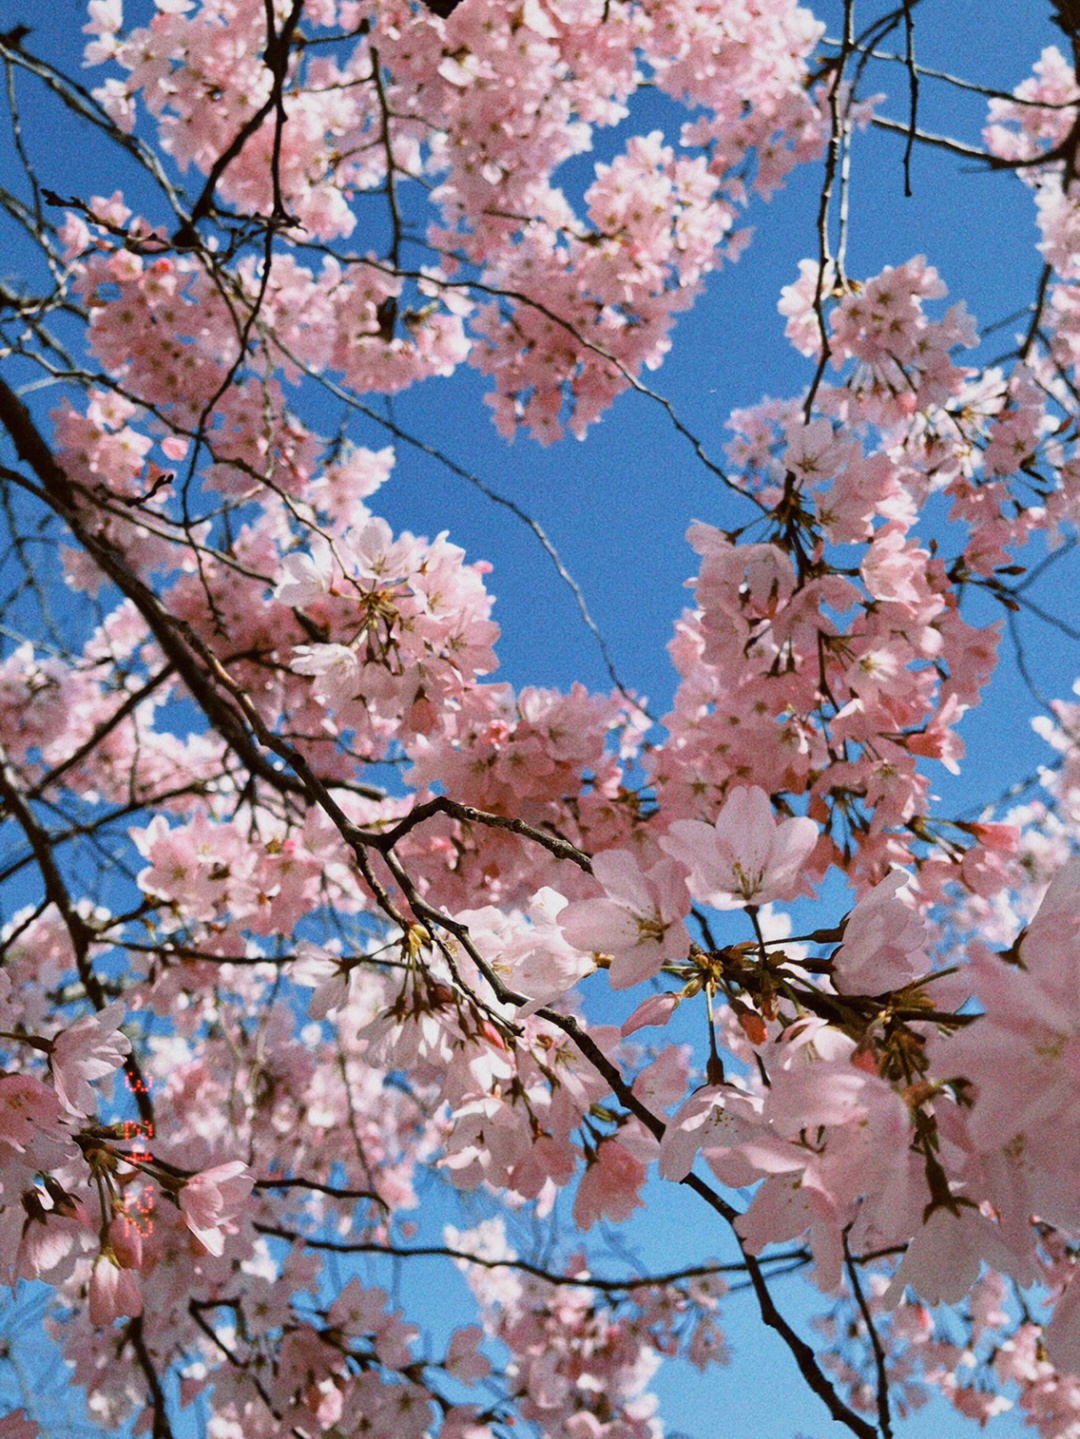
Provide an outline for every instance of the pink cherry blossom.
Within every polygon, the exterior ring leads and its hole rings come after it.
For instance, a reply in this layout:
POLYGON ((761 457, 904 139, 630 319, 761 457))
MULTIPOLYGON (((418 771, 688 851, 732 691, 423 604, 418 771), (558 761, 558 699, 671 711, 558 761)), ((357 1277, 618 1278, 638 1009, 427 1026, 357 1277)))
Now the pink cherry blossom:
POLYGON ((89 1317, 92 1324, 101 1326, 110 1325, 119 1316, 136 1317, 142 1313, 143 1303, 137 1279, 130 1269, 120 1268, 111 1256, 103 1254, 94 1263, 89 1286, 89 1317))
POLYGON ((672 1016, 679 1003, 679 995, 669 994, 653 995, 642 1002, 629 1018, 623 1023, 620 1033, 625 1037, 643 1027, 666 1024, 672 1016))
POLYGON ((131 1048, 129 1039, 116 1027, 125 1011, 122 1002, 116 1001, 97 1014, 86 1016, 59 1034, 53 1042, 50 1054, 50 1065, 53 1081, 62 1104, 72 1113, 86 1115, 93 1113, 97 1103, 90 1081, 99 1080, 112 1073, 120 1066, 131 1048))
MULTIPOLYGON (((649 1382, 663 1362, 724 1360, 744 1300, 787 1342, 769 1382, 798 1384, 854 1432, 884 1429, 936 1394, 984 1424, 1011 1404, 1046 1439, 1080 1433, 1080 703, 1057 697, 1080 521, 1080 205, 1076 202, 1077 67, 1061 49, 1033 54, 1012 94, 922 70, 924 117, 907 135, 918 180, 938 86, 972 107, 962 151, 933 135, 923 178, 946 231, 961 192, 947 167, 981 145, 988 214, 1015 251, 1018 290, 985 350, 962 299, 947 296, 943 250, 864 270, 892 215, 860 213, 864 130, 908 113, 912 72, 879 47, 882 14, 862 16, 853 46, 793 0, 86 0, 88 90, 47 28, 0 34, 15 135, 1 224, 4 627, 0 630, 0 1273, 50 1286, 70 1387, 105 1432, 167 1432, 197 1409, 213 1439, 345 1434, 361 1424, 375 1439, 489 1439, 505 1430, 567 1439, 656 1439, 681 1418, 662 1416, 649 1382), (675 449, 594 465, 596 494, 568 497, 560 467, 493 461, 471 436, 468 371, 505 439, 614 433, 596 426, 619 401, 619 427, 652 409, 675 449), (792 374, 766 376, 721 432, 734 352, 780 297, 792 374), (688 604, 672 617, 671 670, 649 669, 652 615, 640 598, 671 593, 667 540, 686 534, 688 604), (690 335, 698 302, 725 304, 689 374, 708 374, 691 411, 651 374, 690 335), (723 289, 772 221, 761 203, 808 161, 763 285, 723 289), (575 572, 570 545, 577 520, 628 555, 611 598, 575 572), (1047 764, 1020 753, 1010 665, 1039 700, 1047 764), (666 480, 700 461, 704 518, 688 525, 666 480), (467 553, 443 472, 486 506, 467 553), (657 1255, 653 1218, 668 1207, 687 1238, 684 1254, 657 1255), (1036 284, 1006 203, 1029 204, 1037 232, 1036 284), (550 640, 565 689, 531 672, 527 641, 550 640), (808 1350, 789 1267, 821 1296, 808 1350), (573 678, 610 641, 610 693, 573 678), (502 514, 541 546, 535 572, 498 526, 502 514), (586 628, 557 632, 565 583, 586 628), (125 189, 96 195, 85 180, 111 165, 125 189), (711 1254, 742 1265, 730 1292, 711 1254)), ((984 255, 984 214, 960 219, 974 278, 984 255)), ((23 1410, 0 1433, 31 1439, 23 1410)))
POLYGON ((239 1161, 231 1161, 201 1172, 184 1181, 179 1191, 179 1201, 185 1224, 211 1254, 220 1256, 224 1251, 226 1237, 239 1232, 238 1220, 246 1209, 253 1179, 246 1165, 239 1161))
POLYGON ((601 1216, 623 1223, 643 1202, 639 1195, 647 1174, 646 1167, 617 1140, 609 1140, 601 1144, 591 1159, 579 1184, 574 1206, 574 1218, 579 1228, 586 1232, 601 1216))
POLYGON ((874 993, 901 988, 926 972, 931 964, 926 950, 932 939, 932 930, 902 893, 910 877, 901 871, 895 871, 860 899, 845 922, 843 942, 833 957, 833 976, 838 989, 851 992, 874 993))
POLYGON ((663 859, 645 872, 629 851, 615 850, 598 854, 593 861, 593 875, 605 890, 605 898, 572 902, 558 919, 567 941, 580 951, 611 954, 610 980, 613 988, 622 989, 656 975, 666 960, 682 956, 690 940, 683 921, 691 905, 679 865, 663 859))
POLYGON ((905 1286, 910 1286, 930 1305, 955 1302, 969 1291, 984 1264, 1013 1266, 1015 1259, 989 1220, 970 1207, 962 1207, 956 1212, 940 1206, 933 1211, 913 1239, 884 1296, 885 1305, 898 1304, 905 1286))
POLYGON ((717 908, 725 909, 789 898, 799 885, 800 871, 819 838, 817 827, 809 818, 797 818, 776 822, 767 796, 761 789, 737 787, 730 792, 713 825, 694 820, 677 820, 660 840, 661 847, 689 870, 689 886, 695 897, 717 908))

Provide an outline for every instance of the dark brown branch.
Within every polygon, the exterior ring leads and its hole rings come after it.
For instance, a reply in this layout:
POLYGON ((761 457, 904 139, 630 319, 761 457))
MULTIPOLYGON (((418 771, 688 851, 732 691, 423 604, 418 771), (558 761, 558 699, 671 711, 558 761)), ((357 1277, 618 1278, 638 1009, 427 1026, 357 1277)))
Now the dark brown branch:
MULTIPOLYGON (((41 497, 58 512, 98 566, 137 607, 208 720, 256 775, 280 788, 284 776, 265 759, 259 741, 292 767, 305 797, 322 808, 352 850, 361 873, 385 914, 404 929, 408 924, 373 873, 367 849, 372 839, 353 825, 302 756, 268 729, 249 699, 210 650, 186 624, 170 616, 155 593, 133 574, 118 550, 92 530, 80 505, 78 492, 53 457, 21 400, 0 380, 0 421, 11 435, 21 459, 31 467, 41 484, 41 497)), ((775 1306, 758 1259, 745 1254, 747 1270, 763 1322, 783 1339, 809 1389, 821 1399, 833 1417, 862 1439, 876 1439, 875 1429, 846 1406, 818 1365, 814 1353, 775 1306)), ((538 1013, 560 1028, 605 1079, 622 1103, 659 1139, 665 1124, 637 1099, 619 1071, 575 1020, 546 1008, 538 1013)), ((418 919, 427 919, 462 942, 499 999, 520 1006, 528 1001, 505 986, 471 943, 465 927, 425 905, 389 849, 384 855, 418 919)), ((693 1173, 683 1181, 733 1227, 739 1213, 693 1173)))
POLYGON ((1032 315, 1027 332, 1019 352, 1020 362, 1026 362, 1029 356, 1040 331, 1051 279, 1053 275, 1053 267, 1048 263, 1042 267, 1032 315))
MULTIPOLYGON (((797 1333, 776 1306, 769 1289, 760 1261, 746 1251, 735 1225, 740 1213, 697 1175, 690 1173, 681 1181, 727 1222, 744 1254, 746 1268, 763 1323, 778 1334, 787 1347, 810 1390, 825 1404, 833 1418, 844 1424, 861 1439, 877 1439, 876 1430, 844 1403, 818 1364, 812 1349, 797 1333)), ((543 1006, 535 1012, 562 1031, 607 1082, 618 1099, 658 1140, 664 1135, 666 1125, 639 1100, 617 1066, 601 1050, 591 1035, 573 1018, 543 1006)), ((392 869, 416 916, 448 931, 462 944, 500 1002, 521 1006, 528 1000, 504 984, 472 943, 467 928, 425 904, 400 867, 392 869)), ((392 865, 393 855, 387 855, 387 862, 392 865)))
POLYGON ((167 1413, 166 1401, 160 1378, 143 1336, 143 1321, 140 1315, 130 1320, 127 1329, 127 1336, 131 1343, 139 1365, 146 1379, 149 1391, 153 1417, 152 1439, 175 1439, 167 1413))
POLYGON ((585 853, 569 842, 547 831, 540 830, 520 820, 483 811, 457 802, 443 795, 417 805, 391 829, 381 833, 370 833, 364 836, 367 842, 385 852, 418 825, 437 814, 445 814, 466 824, 477 824, 507 830, 542 846, 557 858, 574 863, 587 873, 591 873, 591 862, 585 853))
POLYGON ((879 1426, 883 1439, 892 1439, 892 1430, 889 1400, 889 1382, 886 1367, 886 1356, 861 1285, 856 1262, 848 1247, 848 1232, 845 1228, 843 1235, 843 1248, 845 1265, 855 1298, 869 1335, 874 1357, 876 1373, 876 1396, 879 1426))
MULTIPOLYGON (((511 1269, 528 1274, 554 1286, 570 1286, 590 1288, 609 1293, 630 1293, 637 1289, 664 1287, 690 1279, 722 1274, 744 1274, 748 1267, 746 1261, 701 1264, 661 1273, 617 1278, 605 1278, 588 1273, 566 1274, 517 1258, 495 1259, 441 1245, 403 1246, 373 1241, 339 1241, 318 1239, 284 1227, 254 1223, 257 1232, 330 1253, 364 1253, 405 1259, 430 1257, 443 1258, 492 1270, 511 1269)), ((765 1264, 787 1265, 797 1260, 799 1266, 809 1262, 810 1255, 801 1249, 768 1256, 765 1264)))
POLYGON ((284 1190, 299 1189, 320 1193, 335 1198, 370 1201, 386 1208, 385 1202, 376 1192, 366 1189, 342 1188, 306 1178, 288 1178, 284 1179, 264 1179, 255 1181, 253 1188, 257 1190, 284 1190))
POLYGON ((30 467, 40 483, 40 490, 26 486, 64 519, 72 533, 98 567, 137 608, 172 665, 211 724, 254 775, 281 791, 298 793, 328 805, 331 818, 349 824, 323 784, 315 779, 305 761, 281 741, 271 736, 268 747, 291 763, 299 778, 299 783, 270 763, 255 742, 245 721, 252 719, 253 707, 222 667, 221 663, 187 624, 171 615, 151 588, 136 576, 116 547, 94 531, 81 496, 52 455, 25 406, 4 381, 0 379, 0 421, 10 434, 19 457, 30 467), (226 702, 213 679, 223 682, 233 703, 226 702))
MULTIPOLYGON (((54 857, 51 837, 38 822, 20 789, 17 777, 0 745, 0 796, 6 809, 21 829, 34 854, 48 900, 57 910, 69 936, 77 970, 88 998, 99 1012, 107 1007, 108 999, 91 963, 90 954, 93 931, 79 913, 72 900, 54 857)), ((144 1122, 153 1125, 154 1115, 149 1089, 134 1054, 130 1052, 123 1065, 137 1107, 144 1122)))
MULTIPOLYGON (((916 129, 913 135, 918 143, 934 148, 939 148, 961 157, 979 161, 992 167, 995 157, 983 150, 938 134, 916 129)), ((910 128, 909 123, 903 123, 875 114, 870 122, 873 127, 884 131, 902 135, 906 138, 909 134, 910 128)))
POLYGON ((171 666, 166 665, 155 674, 138 690, 130 693, 111 715, 99 724, 83 743, 39 780, 27 793, 29 798, 37 798, 58 782, 61 777, 90 754, 112 730, 131 714, 137 706, 163 684, 173 672, 171 666))
POLYGON ((905 63, 909 78, 909 124, 903 159, 904 193, 906 198, 910 198, 913 193, 911 183, 911 162, 917 127, 919 91, 919 76, 914 57, 914 28, 910 0, 904 0, 905 46, 905 63))
POLYGON ((240 128, 230 143, 214 162, 190 215, 173 236, 173 244, 188 249, 198 245, 197 224, 213 212, 215 189, 228 167, 239 157, 248 142, 260 129, 270 114, 275 113, 274 164, 272 168, 274 191, 274 219, 286 219, 280 188, 280 157, 281 131, 286 119, 283 98, 290 46, 302 12, 302 0, 296 0, 279 34, 274 31, 272 9, 269 5, 268 36, 265 57, 273 76, 271 93, 263 104, 240 128))

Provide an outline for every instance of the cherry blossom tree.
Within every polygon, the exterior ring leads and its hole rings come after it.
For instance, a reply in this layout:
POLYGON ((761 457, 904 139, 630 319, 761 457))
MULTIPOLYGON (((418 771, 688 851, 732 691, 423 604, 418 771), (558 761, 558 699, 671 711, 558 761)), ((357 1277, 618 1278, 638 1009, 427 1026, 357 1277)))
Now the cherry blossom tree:
MULTIPOLYGON (((951 811, 931 790, 965 758, 958 723, 992 689, 1001 641, 1024 608, 1053 624, 1035 589, 1074 548, 1080 516, 1080 7, 1046 0, 1057 34, 1013 92, 919 66, 913 40, 925 7, 842 0, 823 22, 793 0, 92 0, 80 7, 85 74, 40 47, 22 23, 1 35, 9 141, 0 197, 10 257, 0 288, 0 583, 0 1261, 10 1286, 47 1286, 46 1325, 95 1426, 180 1437, 197 1412, 210 1438, 660 1439, 665 1423, 649 1385, 661 1363, 724 1363, 726 1311, 754 1309, 823 1419, 883 1439, 932 1392, 982 1424, 1011 1406, 1047 1439, 1080 1432, 1080 703, 1053 698, 1036 721, 1047 759, 1035 782, 951 811), (673 699, 662 718, 616 676, 608 694, 500 682, 487 560, 388 523, 377 491, 418 449, 465 476, 437 438, 403 429, 383 400, 473 367, 500 433, 551 443, 592 430, 617 401, 663 408, 673 442, 710 477, 726 508, 690 526, 692 605, 672 621, 673 699), (898 174, 925 145, 1031 194, 1043 267, 994 360, 927 255, 859 275, 849 263, 851 157, 869 136, 894 131, 898 174), (654 382, 677 321, 768 220, 765 201, 796 171, 815 176, 802 263, 774 292, 802 377, 789 394, 734 413, 727 439, 695 433, 654 382), (701 1252, 681 1267, 628 1263, 635 1233, 676 1185, 700 1211, 701 1252), (980 107, 979 145, 926 131, 919 98, 934 83, 980 107), (411 1304, 396 1274, 437 1263, 454 1305, 411 1304), (78 155, 90 145, 127 178, 108 196, 82 187, 78 155), (65 125, 46 164, 28 127, 45 102, 65 125), (792 1274, 809 1279, 820 1319, 797 1320, 792 1274)), ((47 1417, 15 1394, 0 1422, 3 1439, 31 1439, 47 1417)))

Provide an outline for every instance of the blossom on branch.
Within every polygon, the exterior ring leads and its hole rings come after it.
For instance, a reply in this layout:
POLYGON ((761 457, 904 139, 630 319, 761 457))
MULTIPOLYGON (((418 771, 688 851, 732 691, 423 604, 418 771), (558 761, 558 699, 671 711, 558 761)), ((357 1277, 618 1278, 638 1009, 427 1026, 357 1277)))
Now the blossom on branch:
POLYGON ((661 860, 645 871, 632 853, 620 849, 597 854, 592 863, 593 876, 605 890, 602 898, 576 901, 568 905, 558 919, 566 940, 579 951, 610 955, 610 982, 614 989, 623 989, 657 975, 665 961, 684 955, 690 940, 683 920, 691 907, 682 868, 671 860, 661 860))
POLYGON ((730 791, 713 825, 694 820, 676 820, 659 842, 662 848, 689 871, 688 883, 694 897, 720 910, 790 899, 801 888, 804 865, 820 839, 817 826, 808 817, 776 821, 768 796, 759 788, 738 787, 730 791))
POLYGON ((212 1255, 220 1256, 224 1251, 226 1237, 240 1232, 239 1219, 247 1212, 254 1177, 242 1161, 230 1161, 196 1174, 182 1182, 179 1191, 179 1204, 186 1225, 212 1255))

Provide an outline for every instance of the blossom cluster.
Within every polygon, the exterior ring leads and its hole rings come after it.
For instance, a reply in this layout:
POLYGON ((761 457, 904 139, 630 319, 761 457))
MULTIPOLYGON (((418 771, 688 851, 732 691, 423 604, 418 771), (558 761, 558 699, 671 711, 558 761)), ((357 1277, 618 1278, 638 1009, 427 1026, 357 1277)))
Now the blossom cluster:
MULTIPOLYGON (((398 456, 359 443, 361 401, 473 364, 490 377, 497 426, 547 440, 583 431, 665 354, 674 317, 746 240, 738 213, 866 116, 840 86, 840 61, 811 67, 822 27, 792 2, 469 0, 452 8, 408 0, 154 0, 90 0, 87 62, 110 66, 92 114, 160 181, 166 209, 137 216, 122 193, 70 203, 48 251, 64 314, 82 323, 93 372, 43 419, 0 386, 0 421, 14 440, 32 536, 65 526, 57 567, 81 616, 62 653, 50 618, 0 651, 0 812, 5 840, 0 958, 0 1268, 9 1284, 42 1279, 58 1292, 56 1335, 99 1424, 164 1430, 165 1375, 208 1408, 211 1439, 372 1436, 494 1439, 518 1420, 565 1439, 661 1439, 650 1381, 662 1358, 724 1359, 719 1268, 607 1277, 592 1252, 521 1251, 499 1219, 428 1242, 434 1185, 528 1225, 568 1217, 585 1246, 648 1209, 655 1185, 685 1183, 732 1232, 738 1270, 761 1300, 775 1262, 801 1266, 836 1307, 823 1367, 787 1335, 805 1378, 845 1413, 881 1405, 881 1374, 912 1407, 933 1385, 980 1422, 1015 1400, 1046 1437, 1080 1434, 1080 845, 1080 705, 1058 699, 1037 726, 1055 754, 1038 798, 980 818, 951 818, 933 798, 934 778, 965 758, 958 725, 990 686, 1003 630, 966 609, 972 587, 1015 612, 1029 540, 1074 541, 1080 510, 1075 74, 1051 51, 1013 98, 992 100, 987 145, 1033 179, 1046 274, 1031 332, 1009 368, 977 366, 974 322, 923 256, 856 279, 823 244, 779 297, 789 341, 809 363, 807 390, 734 415, 728 481, 750 524, 693 523, 693 602, 674 626, 671 711, 654 727, 635 697, 498 680, 490 568, 451 540, 396 530, 375 508, 398 456), (458 1263, 480 1318, 428 1343, 390 1293, 395 1263, 458 1263), (682 130, 619 135, 575 195, 569 177, 599 133, 621 125, 645 85, 688 110, 682 130), (966 1302, 970 1352, 936 1332, 931 1309, 966 1302), (342 405, 337 433, 325 436, 327 395, 342 405)), ((22 354, 56 366, 33 306, 15 306, 22 354)), ((20 1413, 0 1419, 0 1436, 33 1439, 20 1413)))

